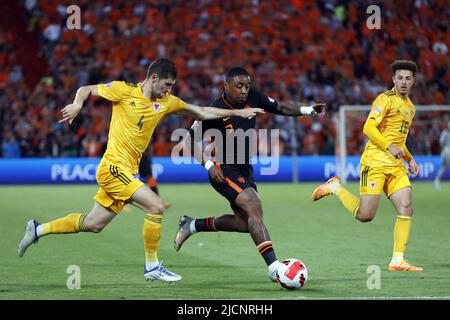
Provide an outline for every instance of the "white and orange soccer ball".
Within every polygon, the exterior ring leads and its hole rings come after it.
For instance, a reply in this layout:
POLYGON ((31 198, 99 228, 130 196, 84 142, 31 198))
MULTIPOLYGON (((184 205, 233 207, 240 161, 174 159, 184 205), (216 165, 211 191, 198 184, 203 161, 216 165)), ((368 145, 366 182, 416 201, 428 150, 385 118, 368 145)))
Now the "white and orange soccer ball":
POLYGON ((276 277, 277 281, 283 288, 290 289, 298 289, 303 287, 307 281, 308 275, 307 269, 305 264, 301 261, 292 257, 281 262, 276 272, 276 277))

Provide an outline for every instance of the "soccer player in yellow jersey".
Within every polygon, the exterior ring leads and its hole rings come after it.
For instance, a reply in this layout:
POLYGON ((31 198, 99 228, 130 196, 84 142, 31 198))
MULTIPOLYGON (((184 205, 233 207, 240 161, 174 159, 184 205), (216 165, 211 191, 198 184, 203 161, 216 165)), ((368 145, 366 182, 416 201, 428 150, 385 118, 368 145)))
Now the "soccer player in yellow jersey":
POLYGON ((74 102, 63 108, 61 123, 67 122, 71 124, 82 108, 84 101, 90 96, 100 96, 112 102, 112 113, 107 148, 99 165, 96 176, 99 188, 94 198, 95 202, 89 214, 71 213, 62 218, 41 224, 35 220, 30 220, 27 224, 25 234, 19 245, 18 254, 22 257, 29 246, 43 236, 50 234, 59 234, 85 232, 98 233, 116 217, 126 203, 131 203, 144 211, 145 215, 143 230, 145 257, 144 277, 148 280, 159 280, 167 282, 179 281, 182 277, 163 267, 158 258, 157 254, 161 232, 161 223, 165 208, 163 200, 147 186, 136 178, 142 153, 146 150, 155 128, 164 117, 170 114, 177 114, 198 119, 210 119, 230 116, 253 117, 263 109, 253 108, 238 110, 227 110, 210 107, 201 107, 186 103, 170 93, 178 74, 176 67, 170 60, 159 58, 149 66, 146 79, 141 83, 135 84, 116 81, 106 84, 94 85, 81 87, 77 92, 74 102))
POLYGON ((322 185, 315 189, 311 197, 315 201, 331 194, 336 194, 344 206, 355 218, 362 222, 370 222, 375 216, 382 191, 391 200, 397 212, 397 218, 394 229, 394 236, 393 255, 388 270, 393 271, 422 271, 423 268, 412 265, 403 258, 409 237, 413 214, 412 205, 412 187, 403 160, 407 160, 409 172, 415 176, 419 173, 419 167, 409 151, 405 144, 415 113, 415 107, 408 97, 413 84, 417 66, 413 61, 397 60, 391 66, 393 77, 394 88, 379 95, 373 103, 364 128, 363 132, 369 139, 361 158, 360 185, 360 198, 356 197, 342 186, 338 177, 333 177, 322 185))

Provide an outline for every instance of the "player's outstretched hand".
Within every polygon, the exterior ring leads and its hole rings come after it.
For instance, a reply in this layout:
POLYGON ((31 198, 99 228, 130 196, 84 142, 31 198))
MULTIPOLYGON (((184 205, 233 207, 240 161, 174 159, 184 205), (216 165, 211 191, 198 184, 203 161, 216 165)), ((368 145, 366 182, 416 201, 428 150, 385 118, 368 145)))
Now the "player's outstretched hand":
POLYGON ((72 124, 73 121, 80 111, 82 107, 82 104, 80 103, 71 103, 73 104, 66 105, 62 110, 62 119, 58 122, 60 123, 69 122, 69 124, 72 124))
POLYGON ((244 109, 236 110, 236 116, 239 116, 245 118, 249 118, 249 119, 254 116, 258 113, 265 113, 265 111, 263 109, 259 108, 246 108, 244 109))
POLYGON ((225 177, 221 169, 218 168, 214 166, 212 166, 208 171, 208 173, 211 178, 214 181, 219 183, 220 182, 225 182, 225 177))
POLYGON ((322 103, 318 103, 320 104, 315 104, 311 106, 314 112, 313 111, 312 115, 319 115, 321 116, 325 114, 326 108, 326 104, 322 103))
POLYGON ((420 166, 416 163, 414 159, 411 159, 411 162, 410 160, 408 170, 412 175, 413 173, 413 177, 416 177, 418 174, 420 170, 420 166))

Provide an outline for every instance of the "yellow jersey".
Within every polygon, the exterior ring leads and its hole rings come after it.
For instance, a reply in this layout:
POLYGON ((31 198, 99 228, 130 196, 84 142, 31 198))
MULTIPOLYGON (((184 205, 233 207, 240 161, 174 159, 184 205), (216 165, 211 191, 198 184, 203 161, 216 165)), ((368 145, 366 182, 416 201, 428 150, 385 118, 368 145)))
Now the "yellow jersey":
POLYGON ((137 174, 142 154, 147 148, 154 130, 160 121, 167 115, 178 111, 186 107, 188 104, 177 97, 167 93, 163 98, 149 100, 143 94, 141 84, 127 83, 120 81, 114 81, 110 83, 98 85, 98 95, 113 102, 112 107, 112 114, 109 131, 107 149, 101 160, 119 166, 133 174, 137 174))
MULTIPOLYGON (((408 97, 406 101, 396 93, 394 88, 379 95, 373 102, 368 118, 375 120, 378 129, 382 135, 389 143, 401 148, 403 148, 416 111, 414 106, 408 97)), ((398 166, 402 166, 404 159, 397 159, 387 150, 383 149, 369 139, 361 158, 361 164, 371 167, 398 166)))

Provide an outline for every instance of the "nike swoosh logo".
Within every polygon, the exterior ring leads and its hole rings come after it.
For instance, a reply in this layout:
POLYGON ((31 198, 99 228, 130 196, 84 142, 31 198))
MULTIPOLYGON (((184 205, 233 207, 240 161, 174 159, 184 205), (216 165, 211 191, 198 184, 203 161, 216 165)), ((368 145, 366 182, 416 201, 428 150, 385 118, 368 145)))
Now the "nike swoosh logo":
POLYGON ((223 121, 226 121, 231 118, 229 117, 225 117, 227 118, 223 118, 223 121))

